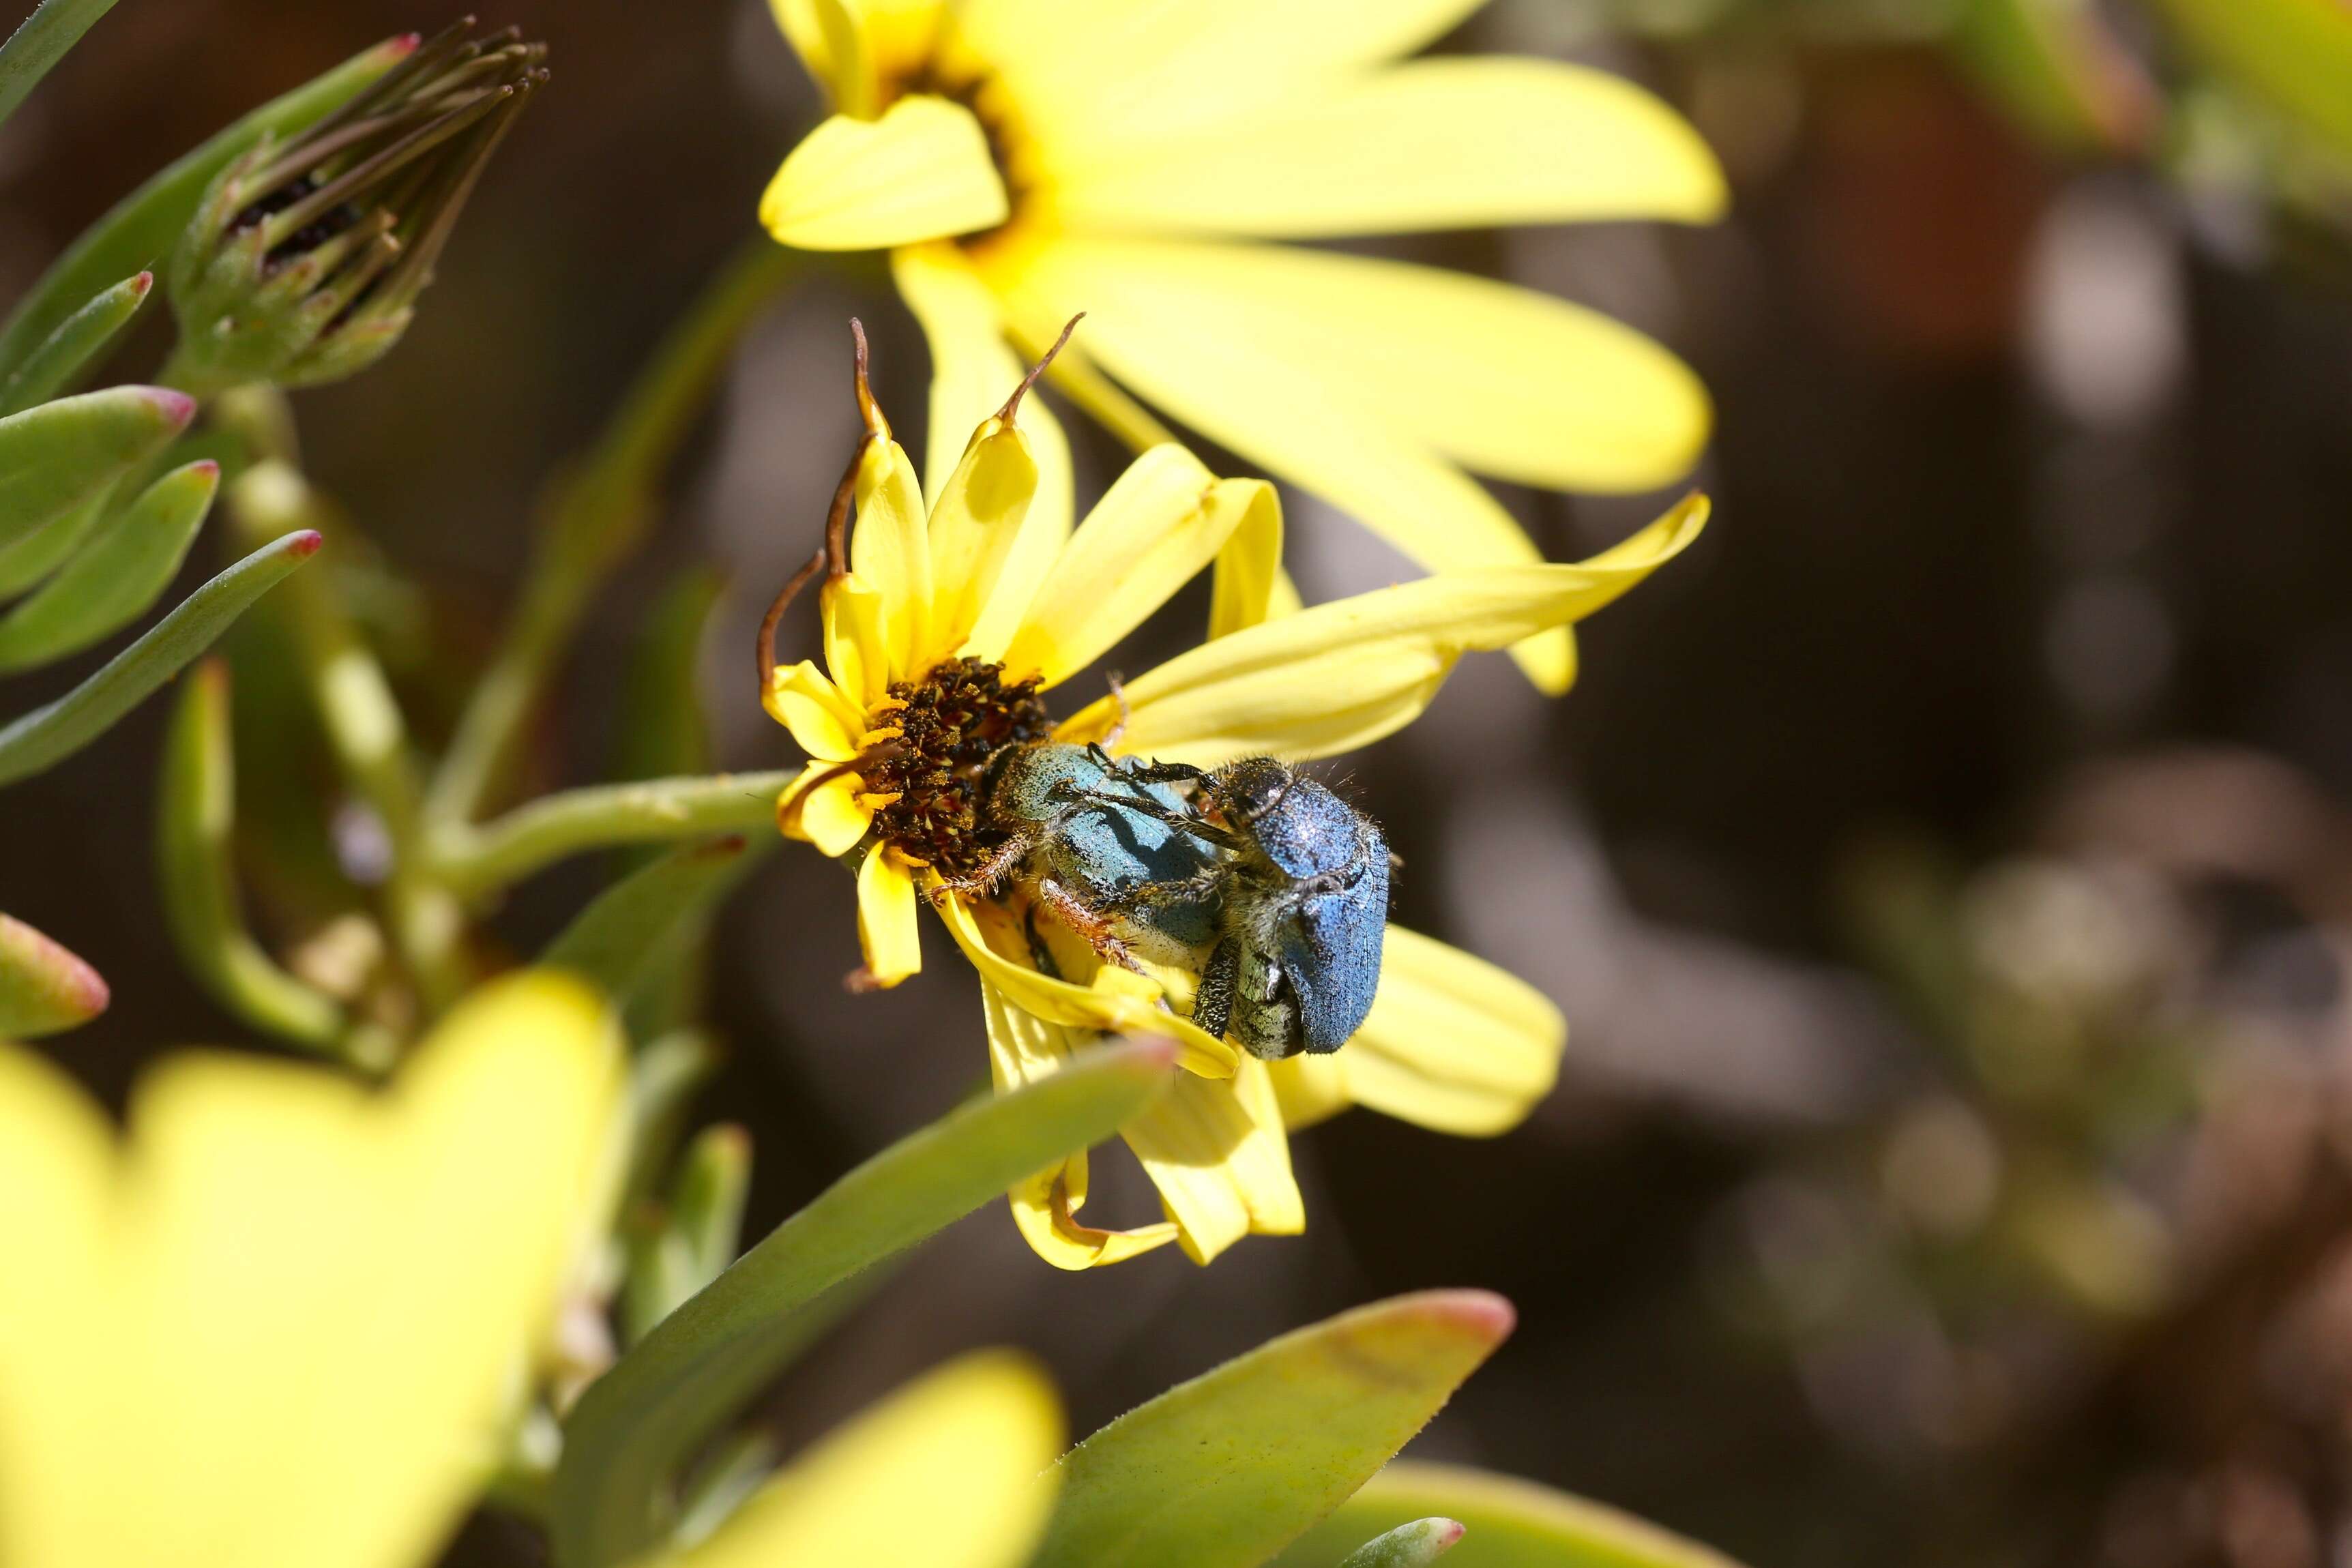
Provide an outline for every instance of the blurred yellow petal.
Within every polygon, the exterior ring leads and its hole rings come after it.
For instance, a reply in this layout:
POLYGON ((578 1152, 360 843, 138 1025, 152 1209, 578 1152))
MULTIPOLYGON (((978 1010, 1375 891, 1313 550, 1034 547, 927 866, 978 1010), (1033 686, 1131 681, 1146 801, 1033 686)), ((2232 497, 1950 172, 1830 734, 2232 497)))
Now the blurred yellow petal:
POLYGON ((974 906, 955 896, 936 903, 953 937, 982 977, 1021 1009, 1036 1017, 1064 1027, 1174 1040, 1179 1047, 1179 1064, 1189 1073, 1217 1079, 1231 1077, 1242 1059, 1236 1050, 1160 1006, 1160 988, 1142 976, 1107 965, 1095 976, 1093 985, 1083 986, 1040 973, 1028 952, 1025 935, 1012 913, 995 902, 974 906))
MULTIPOLYGON (((1423 711, 1462 653, 1507 646, 1545 627, 1573 622, 1603 607, 1687 546, 1705 526, 1706 498, 1694 496, 1634 537, 1582 564, 1489 568, 1432 578, 1309 608, 1196 647, 1130 683, 1126 689, 1130 718, 1117 748, 1129 755, 1163 756, 1205 766, 1240 756, 1268 754, 1307 759, 1360 747, 1403 726, 1423 711)), ((1065 740, 1084 741, 1105 737, 1117 717, 1116 706, 1106 697, 1068 720, 1057 733, 1065 740)))
POLYGON ((863 786, 855 775, 838 773, 834 764, 815 761, 803 769, 803 775, 780 796, 778 806, 779 829, 786 836, 810 841, 828 856, 837 858, 856 846, 871 827, 873 813, 858 798, 863 786))
POLYGON ((941 0, 770 0, 774 18, 812 77, 833 97, 837 107, 859 115, 870 115, 874 92, 883 79, 903 79, 921 64, 937 40, 944 10, 941 0))
POLYGON ((853 706, 867 710, 886 695, 890 680, 890 649, 886 626, 886 597, 878 588, 852 573, 828 581, 821 591, 821 613, 826 665, 835 685, 853 706))
POLYGON ((1255 118, 1084 163, 1056 169, 1055 214, 1072 225, 1129 232, 1212 233, 1300 237, 1633 217, 1707 221, 1719 215, 1727 194, 1719 165, 1696 130, 1657 98, 1625 79, 1586 68, 1532 58, 1430 59, 1343 81, 1320 93, 1291 95, 1255 118))
POLYGON ((1216 557, 1208 637, 1213 639, 1299 609, 1297 591, 1281 567, 1284 528, 1278 496, 1269 491, 1266 506, 1251 507, 1216 557))
MULTIPOLYGON (((1008 1196, 1016 1226, 1039 1257, 1055 1267, 1075 1270, 1117 1263, 1176 1239, 1178 1228, 1169 1220, 1125 1230, 1084 1226, 1075 1218, 1086 1200, 1089 1159, 1081 1152, 1017 1185, 1008 1196)), ((982 989, 994 1086, 1000 1093, 1055 1071, 1082 1041, 1098 1044, 1104 1037, 1093 1030, 1075 1030, 1044 1020, 1012 1003, 996 987, 982 979, 982 989)))
POLYGON ((1301 1054, 1269 1063, 1269 1073, 1286 1131, 1297 1131, 1316 1124, 1351 1107, 1343 1066, 1337 1053, 1314 1055, 1301 1054))
POLYGON ((1705 388, 1693 372, 1654 342, 1602 315, 1527 288, 1400 262, 1269 246, 1067 239, 1034 250, 1024 287, 1043 298, 1085 298, 1093 356, 1139 392, 1223 443, 1338 502, 1433 570, 1528 557, 1524 540, 1505 550, 1488 537, 1494 518, 1465 538, 1454 515, 1413 517, 1403 500, 1370 494, 1370 481, 1325 472, 1365 455, 1333 446, 1338 411, 1354 415, 1356 446, 1400 437, 1481 474, 1557 488, 1629 492, 1667 485, 1688 472, 1706 442, 1713 413, 1705 388), (1289 366, 1285 380, 1268 383, 1253 366, 1289 366), (1307 398, 1337 405, 1331 416, 1297 404, 1307 398))
MULTIPOLYGON (((1279 515, 1272 487, 1259 480, 1219 480, 1183 446, 1156 446, 1129 465, 1076 530, 1031 603, 1003 661, 1015 675, 1036 670, 1049 687, 1087 667, 1209 565, 1251 513, 1279 515)), ((1254 526, 1261 534, 1269 526, 1262 519, 1254 526)))
POLYGON ((325 1071, 247 1059, 187 1058, 169 1061, 141 1086, 122 1154, 90 1144, 89 1119, 60 1088, 29 1088, 18 1060, 0 1071, 9 1167, 46 1144, 52 1181, 17 1188, 0 1207, 0 1244, 12 1260, 0 1301, 0 1561, 33 1563, 164 1563, 243 1568, 396 1568, 433 1559, 497 1460, 528 1363, 553 1316, 559 1282, 587 1223, 617 1103, 618 1051, 604 1005, 569 979, 532 974, 498 985, 456 1010, 387 1093, 372 1094, 325 1071), (49 1126, 30 1141, 13 1124, 30 1102, 49 1126), (48 1270, 24 1267, 46 1235, 48 1270), (60 1253, 60 1223, 80 1232, 60 1253))
POLYGON ((1239 115, 1316 82, 1410 52, 1451 30, 1484 0, 1202 0, 1154 5, 1069 4, 1066 0, 970 0, 958 13, 961 32, 978 52, 998 65, 1013 95, 1024 106, 1024 127, 1052 159, 1089 156, 1106 143, 1122 144, 1239 115))
MULTIPOLYGON (((1027 370, 1008 346, 997 300, 953 246, 939 245, 898 249, 892 256, 893 277, 925 332, 933 360, 926 483, 941 486, 961 462, 969 435, 995 413, 1027 370)), ((1074 484, 1066 434, 1042 398, 1034 392, 1024 401, 1019 418, 1036 472, 1034 493, 1017 538, 1003 559, 961 652, 990 662, 1000 658, 1026 605, 1072 530, 1074 484)), ((942 571, 937 579, 942 595, 954 591, 954 581, 942 571)))
POLYGON ((876 1568, 890 1563, 938 1568, 1019 1568, 1037 1543, 1053 1506, 1055 1479, 1046 1472, 1064 1444, 1059 1406, 1045 1377, 1024 1356, 992 1351, 967 1355, 912 1383, 823 1438, 763 1486, 709 1539, 670 1561, 688 1568, 876 1568))
POLYGON ((1303 1205, 1292 1172, 1280 1110, 1264 1061, 1244 1056, 1232 1080, 1217 1081, 1181 1074, 1171 1089, 1120 1130, 1154 1184, 1189 1258, 1204 1264, 1248 1233, 1297 1235, 1305 1227, 1303 1205))
POLYGON ((932 592, 927 507, 911 460, 895 441, 869 443, 860 462, 856 486, 856 516, 849 541, 854 575, 879 594, 880 636, 890 680, 901 679, 911 674, 916 652, 925 634, 932 592))
POLYGON ((813 758, 824 762, 843 762, 856 754, 856 737, 863 725, 862 712, 812 661, 776 668, 763 698, 767 712, 788 728, 797 744, 813 758))
POLYGON ((1547 998, 1506 970, 1425 936, 1391 925, 1387 929, 1379 993, 1360 1031, 1333 1058, 1341 1069, 1348 1098, 1355 1103, 1438 1131, 1462 1135, 1490 1135, 1516 1127, 1554 1086, 1566 1038, 1566 1021, 1547 998))
POLYGON ((760 222, 778 242, 802 249, 827 251, 870 250, 971 233, 1003 224, 1011 211, 1003 183, 992 162, 985 131, 969 110, 943 99, 919 94, 899 99, 872 121, 839 113, 817 127, 789 154, 761 198, 760 222))
POLYGON ((857 873, 857 903, 859 935, 867 977, 874 985, 887 989, 921 970, 919 899, 910 871, 890 852, 878 847, 867 853, 857 873))

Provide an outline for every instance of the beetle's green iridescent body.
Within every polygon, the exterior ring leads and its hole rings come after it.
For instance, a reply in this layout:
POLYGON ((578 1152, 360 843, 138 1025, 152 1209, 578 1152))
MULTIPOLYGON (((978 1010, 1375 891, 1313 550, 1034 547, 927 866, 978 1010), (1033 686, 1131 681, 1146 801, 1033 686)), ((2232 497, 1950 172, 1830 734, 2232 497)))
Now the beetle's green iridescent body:
POLYGON ((1390 854, 1377 825, 1323 786, 1267 758, 1247 758, 1214 770, 1115 759, 1097 747, 1052 743, 1009 747, 990 761, 983 815, 1003 842, 960 889, 992 888, 1010 877, 1024 878, 1043 903, 1112 962, 1146 958, 1192 968, 1201 976, 1193 1021, 1265 1059, 1336 1051, 1361 1026, 1377 990, 1389 894, 1390 854))

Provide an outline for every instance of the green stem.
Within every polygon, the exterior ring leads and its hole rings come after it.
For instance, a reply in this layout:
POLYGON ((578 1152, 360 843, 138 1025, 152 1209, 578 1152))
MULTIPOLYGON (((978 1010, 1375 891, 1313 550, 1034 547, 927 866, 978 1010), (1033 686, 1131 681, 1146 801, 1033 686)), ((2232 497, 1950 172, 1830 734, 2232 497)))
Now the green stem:
MULTIPOLYGON (((458 900, 425 873, 417 783, 410 758, 404 719, 383 671, 327 580, 311 573, 288 596, 289 617, 307 686, 337 763, 349 787, 380 818, 391 848, 392 868, 385 890, 386 914, 395 946, 429 1013, 455 1001, 467 981, 461 949, 464 921, 458 900)), ((230 510, 240 529, 267 536, 294 526, 330 535, 344 525, 330 505, 291 465, 274 459, 257 464, 229 487, 230 510)))
POLYGON ((378 1074, 391 1065, 394 1043, 381 1030, 350 1021, 339 1001, 280 967, 252 936, 242 917, 232 863, 235 783, 227 668, 215 660, 197 666, 186 682, 166 740, 163 785, 159 792, 157 856, 163 907, 170 931, 190 969, 225 1007, 259 1030, 378 1074))
POLYGON ((469 698, 425 801, 425 815, 437 826, 471 822, 484 809, 545 685, 593 599, 616 565, 636 546, 654 513, 659 479, 699 413, 742 335, 800 270, 794 256, 761 235, 730 261, 666 340, 589 454, 551 486, 524 592, 500 649, 469 698))
POLYGON ((675 779, 579 789, 544 797, 479 827, 454 821, 433 824, 427 841, 430 873, 463 897, 478 896, 499 890, 571 855, 597 848, 664 841, 706 834, 772 827, 776 798, 798 774, 790 771, 675 779))
POLYGON ((34 88, 93 25, 110 10, 117 0, 44 0, 0 47, 0 122, 5 122, 34 88))

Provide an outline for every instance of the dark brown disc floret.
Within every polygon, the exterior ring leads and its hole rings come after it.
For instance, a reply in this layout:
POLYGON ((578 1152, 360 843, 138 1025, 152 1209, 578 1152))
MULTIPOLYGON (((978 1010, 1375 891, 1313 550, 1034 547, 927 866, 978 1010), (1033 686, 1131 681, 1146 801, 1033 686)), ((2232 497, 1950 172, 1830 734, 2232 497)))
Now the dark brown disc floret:
POLYGON ((991 758, 1005 747, 1047 739, 1053 726, 1034 678, 1007 684, 1001 664, 966 658, 942 662, 919 680, 893 683, 888 695, 900 706, 886 720, 901 732, 885 753, 858 769, 867 793, 898 797, 876 813, 876 827, 883 841, 911 861, 934 866, 951 878, 981 862, 993 845, 977 816, 982 775, 991 758))

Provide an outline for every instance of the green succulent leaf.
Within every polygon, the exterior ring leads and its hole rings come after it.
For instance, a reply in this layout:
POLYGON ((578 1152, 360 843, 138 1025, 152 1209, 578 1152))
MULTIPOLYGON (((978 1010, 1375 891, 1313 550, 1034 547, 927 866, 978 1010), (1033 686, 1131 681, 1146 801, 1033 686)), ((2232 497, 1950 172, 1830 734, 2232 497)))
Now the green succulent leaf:
POLYGON ((157 811, 157 860, 163 906, 173 938, 190 971, 230 1012, 277 1038, 316 1050, 363 1057, 362 1066, 388 1066, 389 1051, 352 1051, 347 1048, 342 1008, 331 998, 280 967, 248 933, 240 911, 232 860, 236 790, 228 667, 216 658, 198 665, 186 680, 166 736, 157 811))
POLYGON ((623 1308, 625 1343, 636 1343, 678 1307, 714 1281, 734 1259, 751 1175, 751 1142, 741 1126, 723 1124, 704 1129, 689 1145, 657 1221, 634 1238, 623 1308))
POLYGON ((42 581, 69 559, 109 512, 114 492, 111 486, 82 504, 0 550, 0 601, 14 598, 42 581))
POLYGON ((244 117, 154 176, 86 231, 20 302, 0 335, 0 376, 12 375, 68 319, 112 282, 141 271, 171 254, 208 186, 222 167, 268 134, 285 135, 309 126, 355 95, 414 50, 416 39, 389 39, 244 117))
POLYGON ((95 23, 110 10, 117 0, 43 0, 0 47, 0 122, 5 121, 31 90, 95 23))
POLYGON ((196 404, 184 394, 154 387, 125 386, 51 402, 0 420, 0 549, 9 548, 100 496, 134 466, 161 452, 194 418, 196 404))
POLYGON ((63 321, 0 386, 0 417, 22 412, 57 396, 92 360, 108 348, 145 301, 153 285, 152 272, 143 271, 100 292, 63 321))
POLYGON ((9 784, 49 768, 89 744, 205 651, 251 603, 317 551, 321 539, 314 531, 290 534, 251 554, 200 587, 153 628, 67 695, 0 727, 0 785, 9 784))
POLYGON ((659 1544, 677 1519, 676 1490, 685 1465, 823 1325, 856 1278, 1001 1195, 1024 1176, 1107 1138, 1167 1086, 1174 1049, 1165 1041, 1145 1041, 1080 1055, 1063 1071, 1012 1093, 971 1103, 868 1160, 781 1226, 663 1322, 587 1390, 570 1419, 553 1492, 554 1557, 562 1568, 599 1568, 633 1559, 659 1544))
POLYGON ((1461 1542, 1465 1529, 1459 1521, 1441 1517, 1431 1517, 1409 1522, 1386 1532, 1352 1552, 1339 1563, 1339 1568, 1424 1568, 1461 1542))
POLYGON ((142 615, 168 588, 201 528, 218 486, 218 464, 205 460, 167 473, 106 524, 94 539, 34 594, 0 618, 0 673, 26 668, 70 654, 100 641, 142 615))
POLYGON ((1738 1568, 1729 1558, 1628 1514, 1526 1480, 1457 1466, 1401 1461, 1391 1464, 1276 1561, 1279 1568, 1325 1568, 1367 1534, 1433 1514, 1444 1514, 1466 1525, 1467 1534, 1446 1561, 1446 1568, 1738 1568))
POLYGON ((592 902, 541 955, 541 965, 574 970, 593 981, 621 1007, 626 1007, 679 957, 679 938, 732 883, 745 862, 746 840, 730 836, 684 846, 626 877, 592 902))
MULTIPOLYGON (((1508 1301, 1482 1291, 1444 1290, 1370 1304, 1283 1336, 1160 1396, 1094 1434, 1060 1461, 1060 1502, 1032 1568, 1083 1568, 1113 1562, 1133 1568, 1255 1568, 1349 1498, 1427 1423, 1510 1331, 1515 1318, 1508 1301)), ((1350 1546, 1372 1532, 1358 1529, 1348 1539, 1350 1546)))
POLYGON ((29 925, 0 913, 0 1039, 28 1039, 77 1027, 101 1013, 110 1002, 110 991, 103 978, 80 957, 29 925))
POLYGON ((2203 62, 2326 147, 2339 164, 2352 163, 2352 9, 2338 0, 2159 0, 2157 8, 2169 18, 2183 41, 2203 62))

